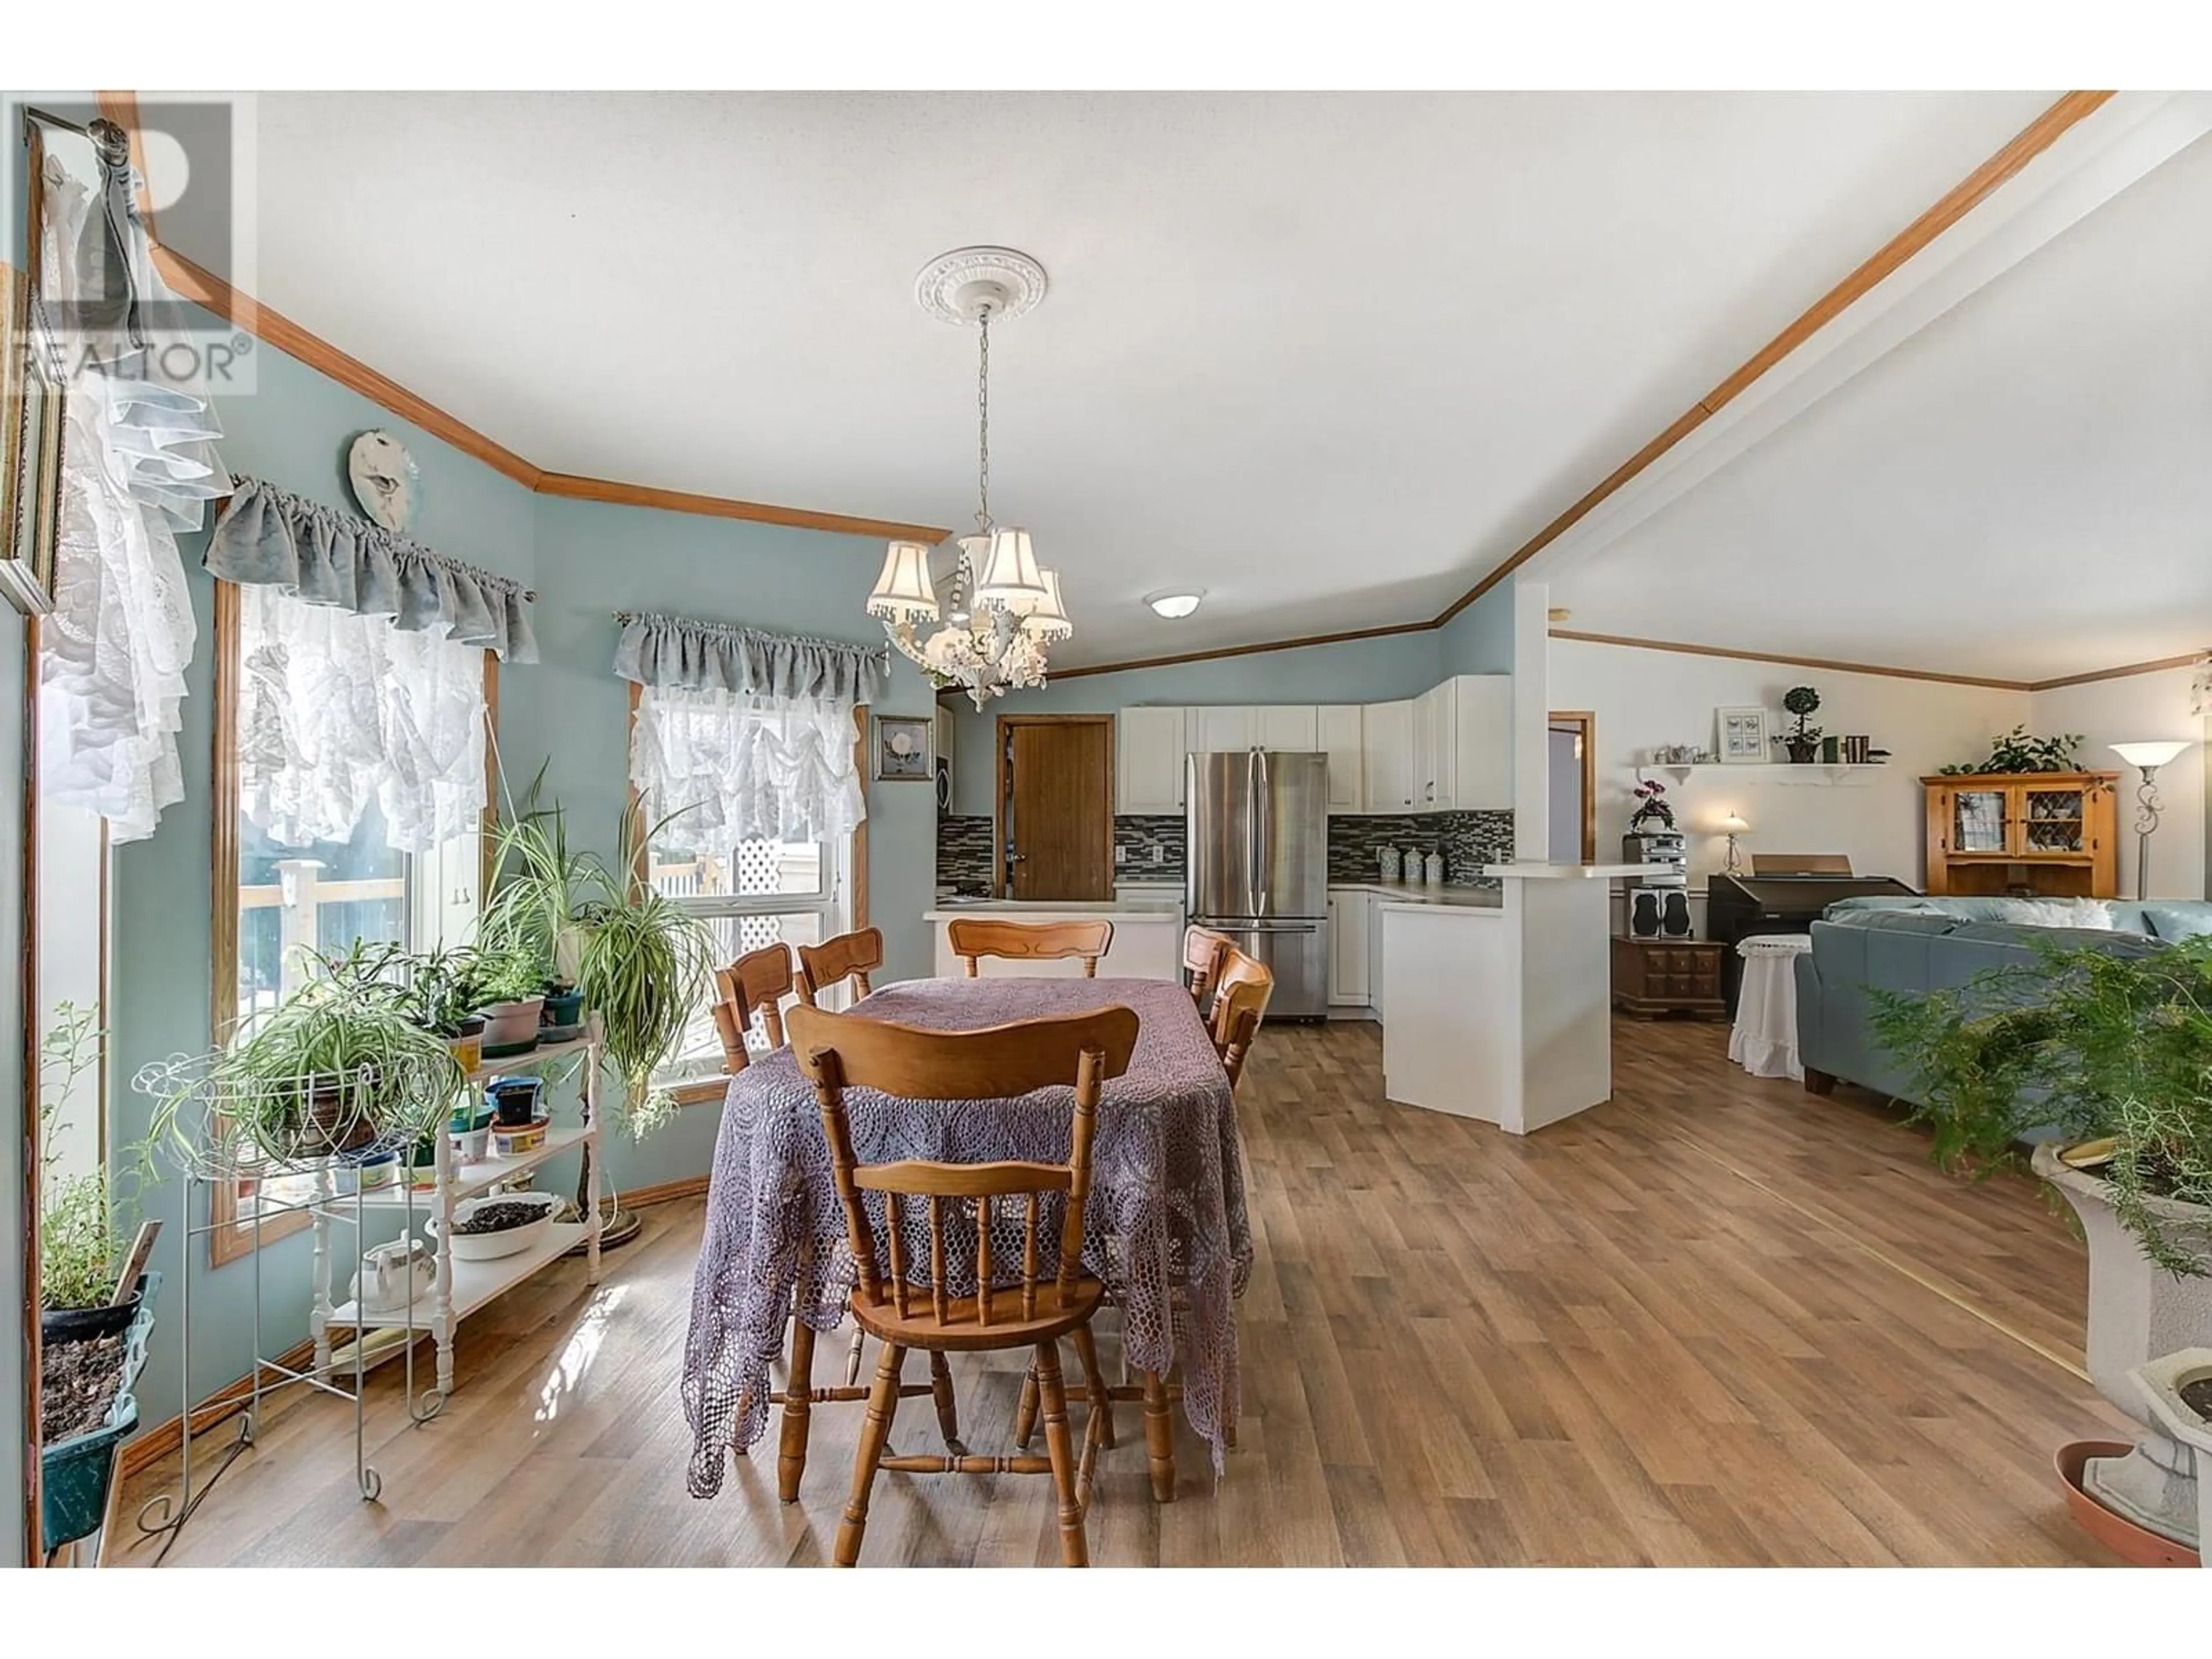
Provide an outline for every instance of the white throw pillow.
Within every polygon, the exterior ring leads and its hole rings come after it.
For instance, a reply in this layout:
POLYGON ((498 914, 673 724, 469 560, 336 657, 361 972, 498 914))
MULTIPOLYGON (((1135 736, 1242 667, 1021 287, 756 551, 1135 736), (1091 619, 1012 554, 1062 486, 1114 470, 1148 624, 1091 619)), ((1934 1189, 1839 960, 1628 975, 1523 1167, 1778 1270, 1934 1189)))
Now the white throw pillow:
POLYGON ((2114 923, 2109 905, 2094 899, 2038 899, 2007 901, 2000 919, 2006 922, 2028 926, 2112 931, 2114 923))

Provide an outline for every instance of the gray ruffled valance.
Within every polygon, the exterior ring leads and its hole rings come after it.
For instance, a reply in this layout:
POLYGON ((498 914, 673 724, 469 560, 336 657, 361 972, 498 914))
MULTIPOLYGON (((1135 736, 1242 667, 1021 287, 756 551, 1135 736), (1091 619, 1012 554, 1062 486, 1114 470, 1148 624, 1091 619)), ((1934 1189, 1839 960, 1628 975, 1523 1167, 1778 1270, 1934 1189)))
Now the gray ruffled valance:
POLYGON ((367 615, 390 616, 401 631, 422 631, 443 624, 454 642, 489 648, 505 661, 533 662, 538 656, 526 606, 534 596, 522 584, 452 558, 374 525, 258 480, 240 477, 214 531, 204 562, 213 575, 240 584, 275 586, 307 602, 367 615))
POLYGON ((623 613, 614 666, 617 676, 655 689, 719 691, 793 702, 838 704, 845 708, 878 701, 889 687, 890 649, 769 633, 738 625, 702 622, 663 615, 623 613))

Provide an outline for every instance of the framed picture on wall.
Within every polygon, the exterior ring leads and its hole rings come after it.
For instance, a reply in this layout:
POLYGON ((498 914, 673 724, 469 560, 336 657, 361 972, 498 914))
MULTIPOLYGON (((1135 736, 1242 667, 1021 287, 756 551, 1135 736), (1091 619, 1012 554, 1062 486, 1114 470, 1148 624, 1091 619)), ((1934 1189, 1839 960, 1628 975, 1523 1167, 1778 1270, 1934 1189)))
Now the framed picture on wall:
POLYGON ((932 751, 933 720, 930 717, 881 716, 874 717, 873 778, 878 781, 931 782, 934 775, 932 751))
POLYGON ((66 397, 31 303, 27 276, 19 273, 0 285, 0 591, 24 614, 40 614, 53 610, 54 567, 59 522, 66 397))
POLYGON ((1765 763, 1771 759, 1767 726, 1767 710, 1762 707, 1717 708, 1716 714, 1718 738, 1718 759, 1724 764, 1765 763))

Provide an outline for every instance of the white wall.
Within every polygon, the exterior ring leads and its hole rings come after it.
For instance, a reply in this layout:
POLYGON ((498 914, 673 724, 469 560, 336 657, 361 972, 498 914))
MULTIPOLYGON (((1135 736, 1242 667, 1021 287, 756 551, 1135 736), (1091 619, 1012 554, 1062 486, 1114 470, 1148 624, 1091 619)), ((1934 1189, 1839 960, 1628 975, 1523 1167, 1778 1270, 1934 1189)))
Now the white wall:
POLYGON ((1548 643, 1550 707, 1594 710, 1598 858, 1615 857, 1633 804, 1637 759, 1663 744, 1715 745, 1714 712, 1719 707, 1762 705, 1771 709, 1771 730, 1782 730, 1781 697, 1792 685, 1812 684, 1823 698, 1814 721, 1832 734, 1865 733, 1893 753, 1888 769, 1865 783, 1825 787, 1701 771, 1683 783, 1659 772, 1688 841, 1693 889, 1722 864, 1725 842, 1717 823, 1733 809, 1751 824, 1744 852, 1844 852, 1858 873, 1891 875, 1919 888, 1924 878, 1923 793, 1917 779, 1945 764, 1985 755, 1990 737, 2036 718, 2027 693, 1554 639, 1548 643))
POLYGON ((2150 896, 2201 900, 2206 895, 2204 720, 2190 714, 2190 669, 2179 668, 2033 693, 2029 724, 2037 732, 2080 732, 2087 738, 2079 753, 2086 768, 2120 771, 2118 818, 2121 842, 2120 892, 2133 897, 2136 887, 2136 793, 2141 776, 2110 750, 2112 743, 2166 738, 2192 740, 2192 746, 2160 770, 2157 782, 2162 816, 2151 843, 2150 896))

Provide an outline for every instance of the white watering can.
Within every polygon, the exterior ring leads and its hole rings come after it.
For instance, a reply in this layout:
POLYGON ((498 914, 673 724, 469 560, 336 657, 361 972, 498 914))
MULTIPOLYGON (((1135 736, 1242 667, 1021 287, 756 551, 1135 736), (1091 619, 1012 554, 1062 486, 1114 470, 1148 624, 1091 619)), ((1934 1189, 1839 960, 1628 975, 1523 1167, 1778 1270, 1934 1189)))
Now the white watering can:
POLYGON ((406 1309, 411 1300, 418 1302, 427 1297, 436 1281, 436 1265, 424 1242, 410 1237, 375 1246, 365 1252, 354 1285, 354 1297, 363 1310, 392 1311, 406 1309))

